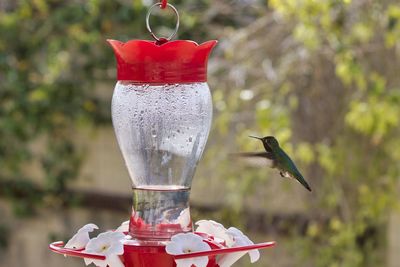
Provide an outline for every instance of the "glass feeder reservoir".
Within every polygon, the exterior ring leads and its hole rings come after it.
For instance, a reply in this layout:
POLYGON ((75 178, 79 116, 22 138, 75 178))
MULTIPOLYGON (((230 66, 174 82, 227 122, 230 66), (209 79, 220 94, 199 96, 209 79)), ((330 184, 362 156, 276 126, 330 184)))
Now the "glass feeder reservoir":
POLYGON ((189 197, 192 180, 197 164, 202 155, 209 133, 212 117, 212 100, 207 81, 207 61, 212 48, 216 45, 216 41, 209 41, 199 45, 192 41, 181 40, 171 41, 156 38, 156 41, 132 40, 125 43, 114 40, 108 40, 116 55, 118 81, 115 87, 112 99, 112 120, 118 142, 132 182, 133 194, 133 204, 129 232, 137 240, 160 240, 169 239, 173 234, 192 231, 192 226, 189 207, 189 197))

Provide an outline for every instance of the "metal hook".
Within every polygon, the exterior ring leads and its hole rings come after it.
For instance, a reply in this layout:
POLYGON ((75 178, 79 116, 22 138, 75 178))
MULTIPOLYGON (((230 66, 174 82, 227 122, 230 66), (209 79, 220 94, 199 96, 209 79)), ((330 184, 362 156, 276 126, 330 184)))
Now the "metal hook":
POLYGON ((167 7, 170 7, 174 12, 177 18, 177 20, 175 28, 172 34, 167 38, 158 38, 153 32, 150 26, 150 21, 149 21, 152 9, 155 7, 160 6, 161 9, 162 7, 162 3, 156 3, 150 7, 146 16, 146 25, 147 29, 151 35, 156 41, 160 41, 160 39, 165 39, 169 41, 170 40, 175 36, 179 28, 180 21, 179 16, 179 14, 176 8, 172 5, 168 3, 167 2, 167 7))

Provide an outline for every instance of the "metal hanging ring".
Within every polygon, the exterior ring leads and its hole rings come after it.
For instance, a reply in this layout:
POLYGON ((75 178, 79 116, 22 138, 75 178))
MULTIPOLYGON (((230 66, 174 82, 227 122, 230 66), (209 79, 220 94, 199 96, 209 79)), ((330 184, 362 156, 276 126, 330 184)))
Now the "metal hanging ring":
MULTIPOLYGON (((160 41, 161 38, 157 37, 153 32, 150 26, 150 21, 149 21, 152 9, 155 7, 160 6, 161 8, 162 3, 156 3, 150 7, 146 16, 146 25, 147 29, 151 35, 156 41, 160 41)), ((168 3, 167 2, 167 7, 170 7, 174 12, 177 18, 177 20, 175 28, 173 32, 168 38, 163 38, 169 41, 170 40, 175 36, 179 28, 180 23, 179 14, 176 8, 172 5, 168 3)))

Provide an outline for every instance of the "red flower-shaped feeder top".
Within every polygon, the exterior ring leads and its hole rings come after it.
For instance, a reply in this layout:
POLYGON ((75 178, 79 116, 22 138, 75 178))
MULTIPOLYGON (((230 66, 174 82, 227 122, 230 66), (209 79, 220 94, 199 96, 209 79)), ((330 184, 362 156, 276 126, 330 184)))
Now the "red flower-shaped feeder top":
POLYGON ((163 84, 168 83, 179 83, 206 82, 207 78, 207 63, 210 52, 217 42, 214 40, 206 42, 200 45, 193 41, 185 40, 168 41, 164 43, 155 42, 143 40, 131 40, 125 43, 114 40, 107 40, 114 49, 117 62, 117 77, 119 81, 127 81, 143 83, 163 84))

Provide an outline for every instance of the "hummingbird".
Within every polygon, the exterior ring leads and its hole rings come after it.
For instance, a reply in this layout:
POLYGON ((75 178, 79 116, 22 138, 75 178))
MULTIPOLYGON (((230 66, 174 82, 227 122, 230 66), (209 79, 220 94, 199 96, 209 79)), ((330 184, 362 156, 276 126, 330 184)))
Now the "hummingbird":
POLYGON ((261 137, 253 136, 248 136, 262 141, 264 147, 266 151, 262 152, 239 153, 240 156, 251 157, 261 157, 267 159, 267 163, 269 167, 278 169, 282 177, 291 178, 295 179, 303 185, 307 190, 312 191, 310 187, 291 159, 284 151, 280 146, 276 138, 272 136, 261 137))

